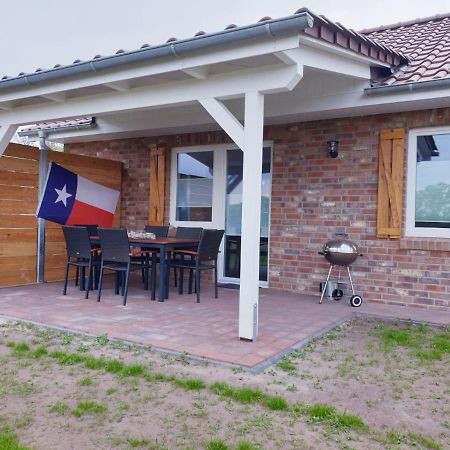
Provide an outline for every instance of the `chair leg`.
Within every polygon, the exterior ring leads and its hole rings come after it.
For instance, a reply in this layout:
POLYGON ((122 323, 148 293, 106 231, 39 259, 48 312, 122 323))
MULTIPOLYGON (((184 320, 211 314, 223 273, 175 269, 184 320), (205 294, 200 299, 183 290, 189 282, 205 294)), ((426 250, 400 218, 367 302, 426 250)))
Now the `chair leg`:
POLYGON ((79 277, 80 275, 79 270, 79 266, 76 266, 76 273, 75 282, 75 286, 78 286, 79 282, 79 277))
POLYGON ((184 269, 180 267, 179 284, 179 295, 182 295, 183 293, 183 285, 184 279, 183 281, 184 275, 184 269))
MULTIPOLYGON (((67 289, 68 280, 69 266, 69 262, 67 262, 66 266, 65 277, 65 281, 63 291, 63 295, 66 295, 67 289)), ((77 268, 78 270, 78 267, 77 268)))
POLYGON ((129 275, 130 269, 130 264, 128 263, 126 272, 124 272, 124 276, 125 278, 124 282, 123 297, 123 306, 126 306, 128 290, 129 275))
POLYGON ((197 303, 200 303, 200 271, 198 267, 195 270, 196 291, 197 293, 197 303))
POLYGON ((116 271, 115 278, 115 295, 117 295, 119 294, 120 280, 121 275, 119 271, 116 271))
POLYGON ((93 279, 93 268, 92 261, 89 262, 88 271, 88 279, 85 296, 85 299, 88 299, 90 289, 92 289, 93 279))
POLYGON ((103 278, 104 269, 103 266, 103 262, 101 265, 99 279, 98 291, 97 298, 97 302, 100 302, 102 286, 103 278))
POLYGON ((189 269, 189 281, 188 294, 192 294, 193 284, 193 269, 189 269))
POLYGON ((215 295, 216 300, 218 297, 218 280, 217 265, 217 261, 216 259, 214 266, 214 277, 215 295))
POLYGON ((152 254, 152 269, 151 274, 152 272, 151 289, 152 287, 151 296, 151 300, 155 300, 156 296, 156 263, 157 259, 156 254, 152 254))

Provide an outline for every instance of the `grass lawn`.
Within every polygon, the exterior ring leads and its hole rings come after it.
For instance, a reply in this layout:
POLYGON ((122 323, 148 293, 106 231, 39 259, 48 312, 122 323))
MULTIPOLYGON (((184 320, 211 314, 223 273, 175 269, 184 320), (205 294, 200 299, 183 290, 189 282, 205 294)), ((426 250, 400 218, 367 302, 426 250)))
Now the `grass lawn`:
POLYGON ((240 368, 190 360, 189 355, 169 355, 146 348, 109 340, 107 336, 91 337, 70 334, 17 322, 0 323, 0 450, 103 449, 198 449, 213 450, 304 449, 450 449, 450 330, 422 325, 383 323, 375 321, 356 320, 342 326, 288 356, 261 373, 253 373, 240 368))

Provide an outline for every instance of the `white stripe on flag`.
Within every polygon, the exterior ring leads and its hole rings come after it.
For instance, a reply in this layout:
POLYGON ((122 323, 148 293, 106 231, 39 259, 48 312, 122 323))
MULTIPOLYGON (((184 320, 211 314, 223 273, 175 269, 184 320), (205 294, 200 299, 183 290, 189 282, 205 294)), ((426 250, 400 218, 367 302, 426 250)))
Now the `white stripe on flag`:
POLYGON ((113 214, 115 213, 117 202, 120 192, 109 188, 89 180, 79 175, 78 176, 76 199, 82 202, 107 211, 113 214))

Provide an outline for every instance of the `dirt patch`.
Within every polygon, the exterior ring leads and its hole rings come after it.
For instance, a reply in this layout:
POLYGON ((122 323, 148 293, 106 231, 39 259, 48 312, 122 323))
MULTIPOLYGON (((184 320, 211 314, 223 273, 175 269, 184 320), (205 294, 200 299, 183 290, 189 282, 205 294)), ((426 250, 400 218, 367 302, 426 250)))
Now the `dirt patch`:
POLYGON ((340 327, 261 373, 252 373, 239 368, 189 360, 188 355, 169 355, 138 346, 131 346, 119 341, 109 342, 106 336, 96 338, 69 334, 19 323, 0 323, 0 428, 16 435, 22 444, 37 449, 123 449, 136 448, 159 449, 309 449, 448 448, 450 423, 448 330, 399 325, 382 326, 379 322, 357 320, 340 327), (431 353, 439 347, 442 353, 431 353))

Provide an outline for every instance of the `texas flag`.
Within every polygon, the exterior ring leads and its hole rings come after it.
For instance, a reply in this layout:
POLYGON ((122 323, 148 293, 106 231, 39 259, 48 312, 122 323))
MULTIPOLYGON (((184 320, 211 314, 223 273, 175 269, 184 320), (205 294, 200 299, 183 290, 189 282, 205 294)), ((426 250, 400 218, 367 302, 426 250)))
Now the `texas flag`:
POLYGON ((97 224, 104 227, 112 227, 113 219, 120 192, 109 188, 89 180, 51 161, 45 186, 36 212, 36 216, 61 224, 71 225, 80 224, 97 224))

